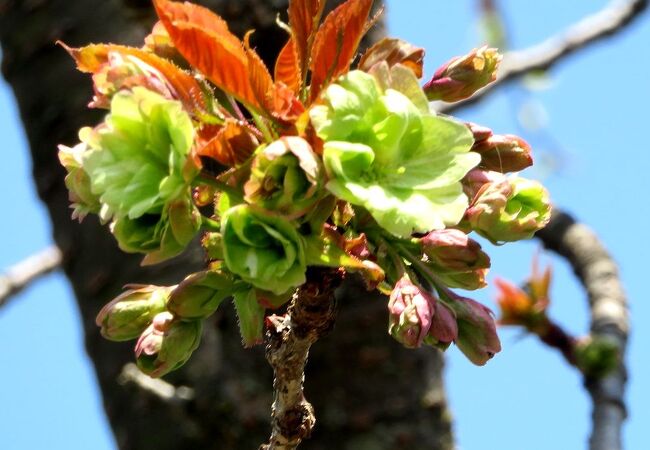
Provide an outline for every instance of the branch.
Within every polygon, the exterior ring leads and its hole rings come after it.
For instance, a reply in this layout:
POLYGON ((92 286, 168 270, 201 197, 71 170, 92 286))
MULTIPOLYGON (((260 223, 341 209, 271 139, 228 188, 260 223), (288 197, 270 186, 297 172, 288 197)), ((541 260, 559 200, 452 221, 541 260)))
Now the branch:
POLYGON ((443 104, 436 109, 440 112, 448 113, 459 108, 475 104, 498 87, 536 70, 546 70, 578 51, 605 38, 620 32, 646 9, 648 5, 648 0, 613 0, 604 9, 579 21, 562 32, 555 35, 536 45, 523 50, 506 52, 500 67, 496 81, 479 91, 469 99, 452 104, 443 104))
POLYGON ((338 271, 329 269, 310 271, 307 282, 297 290, 286 314, 282 316, 273 315, 267 319, 266 356, 274 371, 274 401, 272 406, 273 428, 269 443, 261 446, 259 450, 291 450, 296 448, 304 438, 309 438, 316 421, 312 405, 305 398, 303 389, 304 377, 304 370, 310 348, 317 340, 327 334, 334 326, 335 310, 334 291, 341 281, 341 277, 338 271))
POLYGON ((61 265, 62 257, 60 250, 55 246, 51 246, 29 257, 9 268, 4 274, 0 275, 0 307, 4 306, 11 297, 19 293, 33 282, 45 275, 57 269, 61 265))
POLYGON ((184 386, 175 386, 161 379, 154 379, 142 373, 134 363, 127 363, 123 368, 118 378, 118 383, 124 385, 131 384, 145 391, 164 402, 172 402, 181 403, 193 400, 195 396, 194 389, 184 386))
POLYGON ((624 396, 627 379, 627 372, 624 358, 629 330, 629 321, 626 297, 619 278, 617 266, 593 231, 576 221, 566 213, 556 210, 549 225, 544 229, 537 233, 537 237, 544 243, 545 247, 566 258, 573 268, 588 294, 591 317, 591 336, 596 339, 609 339, 616 344, 620 352, 620 360, 617 368, 602 378, 585 378, 585 384, 593 402, 593 410, 592 414, 593 428, 590 440, 590 450, 622 450, 621 435, 622 426, 627 414, 624 396))

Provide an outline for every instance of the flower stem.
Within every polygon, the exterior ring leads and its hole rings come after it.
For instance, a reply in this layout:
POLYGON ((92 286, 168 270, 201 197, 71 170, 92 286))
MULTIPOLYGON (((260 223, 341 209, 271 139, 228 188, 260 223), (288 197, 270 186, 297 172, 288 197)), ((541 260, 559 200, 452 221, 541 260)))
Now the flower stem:
POLYGON ((201 227, 206 231, 215 231, 219 232, 221 230, 221 226, 219 222, 205 216, 201 216, 201 227))
POLYGON ((198 184, 205 184, 215 188, 216 189, 227 194, 234 200, 238 203, 243 203, 244 199, 242 193, 236 188, 231 186, 226 183, 206 174, 201 174, 198 179, 198 184))
POLYGON ((258 128, 262 133, 266 142, 269 143, 273 142, 276 138, 275 134, 272 129, 268 125, 264 119, 261 115, 252 110, 250 112, 255 123, 258 128))

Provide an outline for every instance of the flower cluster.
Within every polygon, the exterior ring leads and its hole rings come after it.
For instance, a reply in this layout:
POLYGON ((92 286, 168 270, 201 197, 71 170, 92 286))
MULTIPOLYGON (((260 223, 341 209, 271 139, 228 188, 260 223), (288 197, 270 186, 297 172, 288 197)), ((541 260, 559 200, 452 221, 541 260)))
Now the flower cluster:
POLYGON ((141 49, 104 43, 69 50, 80 70, 92 74, 96 92, 91 106, 109 110, 102 124, 80 130, 80 145, 59 148, 75 217, 98 213, 124 251, 144 254, 144 263, 152 264, 177 256, 195 240, 204 248, 208 262, 204 271, 190 274, 176 286, 133 286, 106 306, 97 317, 104 336, 114 340, 137 339, 136 356, 140 369, 152 376, 161 376, 183 364, 199 344, 202 322, 226 300, 233 299, 245 346, 261 343, 266 311, 284 306, 306 279, 308 266, 324 266, 361 274, 368 287, 389 295, 389 333, 408 348, 428 345, 444 349, 454 342, 473 363, 483 364, 500 349, 492 314, 486 307, 451 290, 455 288, 474 290, 484 287, 491 259, 469 235, 472 231, 497 244, 529 238, 550 220, 548 194, 539 183, 504 173, 520 171, 532 164, 531 149, 520 137, 494 134, 489 129, 436 114, 428 100, 459 101, 494 80, 500 57, 495 49, 482 48, 446 63, 428 84, 421 83, 424 51, 398 39, 383 39, 364 53, 355 69, 349 68, 368 25, 372 0, 348 0, 323 19, 321 7, 311 11, 304 0, 289 1, 289 35, 271 73, 248 42, 233 35, 219 16, 195 4, 154 0, 159 21, 141 49))

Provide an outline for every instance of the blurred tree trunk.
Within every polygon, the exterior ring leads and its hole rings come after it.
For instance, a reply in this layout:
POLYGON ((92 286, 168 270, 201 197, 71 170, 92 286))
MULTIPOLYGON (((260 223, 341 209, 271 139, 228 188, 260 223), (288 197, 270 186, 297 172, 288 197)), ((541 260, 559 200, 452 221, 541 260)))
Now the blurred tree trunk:
MULTIPOLYGON (((98 310, 128 282, 173 284, 193 267, 201 266, 201 252, 191 251, 170 263, 152 267, 139 267, 140 257, 121 253, 109 232, 90 216, 82 224, 72 223, 56 147, 57 143, 74 144, 78 128, 101 121, 102 113, 85 108, 92 94, 89 76, 78 73, 65 51, 53 43, 59 39, 74 47, 94 42, 114 42, 139 46, 154 20, 149 0, 0 0, 0 38, 3 54, 2 72, 13 89, 31 148, 34 179, 40 196, 50 212, 55 240, 64 253, 64 268, 76 294, 83 322, 88 353, 94 365, 103 396, 105 409, 121 450, 210 449, 253 449, 269 437, 272 376, 261 349, 243 350, 231 306, 224 306, 206 329, 202 346, 184 369, 167 377, 170 383, 191 387, 193 395, 163 398, 120 376, 126 363, 132 361, 132 343, 120 345, 102 339, 93 321, 98 310)), ((386 300, 367 293, 350 281, 339 292, 340 315, 334 333, 314 346, 307 370, 306 393, 315 406, 318 421, 313 438, 302 445, 303 449, 429 449, 451 449, 451 431, 441 379, 442 358, 432 350, 408 351, 395 344, 386 333, 386 300)), ((203 1, 226 18, 237 35, 255 27, 254 44, 268 62, 287 37, 275 24, 276 12, 286 10, 286 0, 213 0, 203 1)), ((374 38, 382 34, 382 26, 374 29, 374 38)))

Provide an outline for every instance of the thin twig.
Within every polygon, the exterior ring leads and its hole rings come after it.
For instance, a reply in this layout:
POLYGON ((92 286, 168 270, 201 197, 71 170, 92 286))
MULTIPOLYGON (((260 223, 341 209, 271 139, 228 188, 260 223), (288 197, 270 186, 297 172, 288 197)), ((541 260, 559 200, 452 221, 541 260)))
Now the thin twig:
POLYGON ((269 443, 261 446, 259 450, 294 450, 302 440, 310 436, 316 420, 313 407, 305 398, 303 389, 304 377, 304 370, 310 348, 317 340, 327 334, 333 326, 335 315, 334 291, 339 284, 341 278, 338 271, 330 269, 310 270, 307 282, 298 289, 286 314, 281 316, 272 316, 267 319, 266 356, 274 371, 274 400, 272 408, 272 431, 269 443))
POLYGON ((605 38, 620 32, 647 8, 649 0, 613 0, 602 10, 581 20, 560 33, 556 34, 536 45, 522 50, 506 52, 502 61, 496 81, 482 89, 469 99, 453 104, 442 104, 436 108, 439 112, 449 113, 454 110, 476 103, 498 87, 536 70, 546 70, 578 51, 605 38))
POLYGON ((618 273, 617 265, 612 259, 596 235, 586 226, 576 222, 572 217, 562 211, 556 211, 549 225, 536 235, 546 247, 567 259, 587 291, 591 315, 591 336, 595 339, 606 339, 617 344, 620 354, 620 361, 617 369, 600 378, 585 378, 585 384, 593 402, 593 410, 592 414, 593 428, 590 440, 590 450, 622 450, 621 434, 622 426, 627 414, 624 395, 627 379, 627 372, 625 364, 625 353, 629 328, 629 318, 626 297, 618 273))
POLYGON ((4 306, 12 296, 16 295, 33 282, 45 275, 57 269, 61 265, 62 257, 60 250, 55 246, 51 246, 39 252, 8 268, 4 274, 0 275, 0 307, 4 306))
POLYGON ((577 364, 575 350, 577 341, 574 337, 570 335, 560 326, 549 319, 547 319, 543 325, 536 327, 537 329, 533 331, 543 343, 558 350, 570 365, 577 367, 577 364))

